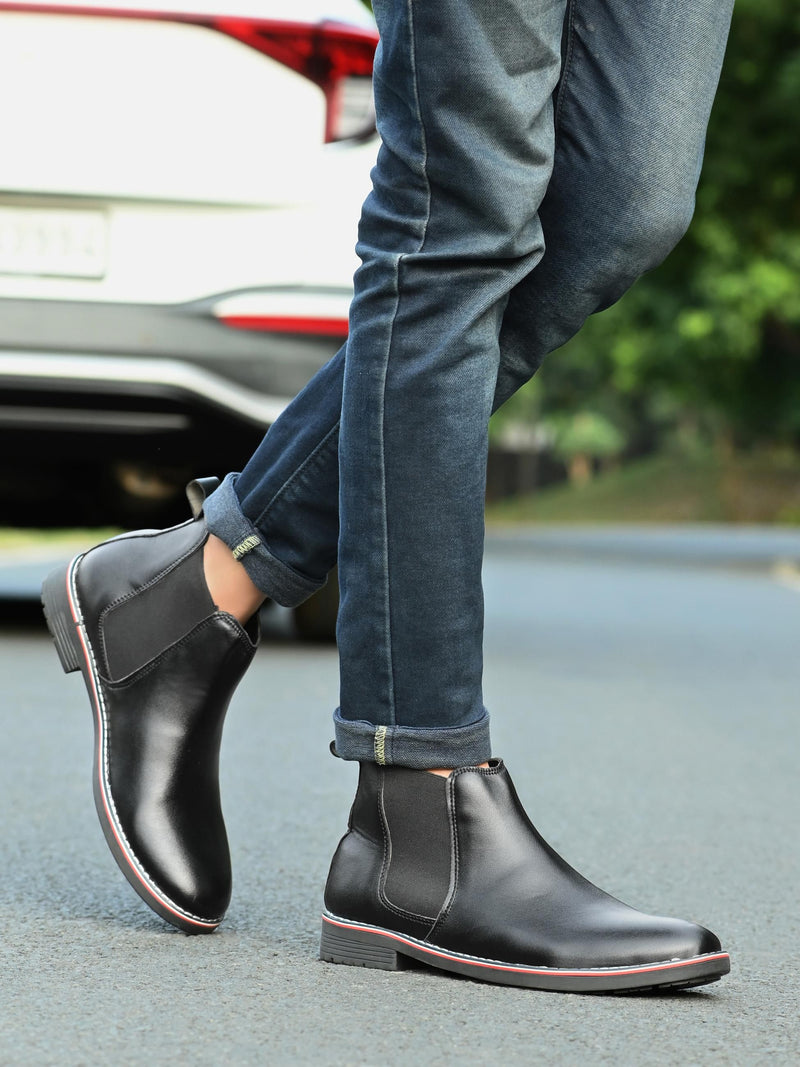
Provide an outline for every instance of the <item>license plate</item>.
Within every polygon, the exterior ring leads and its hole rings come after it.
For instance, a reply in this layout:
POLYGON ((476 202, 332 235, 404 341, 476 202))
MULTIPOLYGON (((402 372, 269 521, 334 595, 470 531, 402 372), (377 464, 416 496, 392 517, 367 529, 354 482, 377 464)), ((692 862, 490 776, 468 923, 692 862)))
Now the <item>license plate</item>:
POLYGON ((103 212, 87 210, 61 210, 0 207, 0 274, 98 279, 105 276, 107 256, 107 218, 103 212))

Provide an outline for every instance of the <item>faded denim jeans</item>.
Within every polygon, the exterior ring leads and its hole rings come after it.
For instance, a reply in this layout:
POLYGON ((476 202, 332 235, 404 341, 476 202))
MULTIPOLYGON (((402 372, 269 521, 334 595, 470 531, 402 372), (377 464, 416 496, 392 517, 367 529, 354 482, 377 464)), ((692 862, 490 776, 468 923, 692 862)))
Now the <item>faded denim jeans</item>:
POLYGON ((321 585, 338 558, 341 598, 338 629, 341 687, 335 722, 337 752, 345 758, 420 767, 450 767, 483 761, 490 756, 489 722, 481 693, 483 512, 489 416, 593 313, 614 303, 641 273, 660 263, 682 235, 691 219, 709 113, 718 80, 730 17, 731 0, 376 0, 375 11, 381 35, 375 70, 376 106, 382 145, 358 231, 359 257, 347 344, 286 409, 240 475, 230 475, 206 505, 209 528, 232 548, 245 543, 244 565, 257 586, 279 603, 295 606, 321 585))

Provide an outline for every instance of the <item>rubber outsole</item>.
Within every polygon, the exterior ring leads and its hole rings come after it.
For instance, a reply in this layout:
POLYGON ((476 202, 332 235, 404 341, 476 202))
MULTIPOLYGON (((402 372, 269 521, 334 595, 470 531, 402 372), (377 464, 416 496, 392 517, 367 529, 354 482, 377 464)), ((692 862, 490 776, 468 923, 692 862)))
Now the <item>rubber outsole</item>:
POLYGON ((435 968, 482 981, 546 991, 588 993, 641 992, 688 988, 717 981, 730 971, 730 957, 725 951, 686 959, 623 967, 580 969, 563 969, 514 965, 453 952, 386 929, 350 921, 325 912, 322 917, 320 959, 326 962, 388 970, 402 970, 412 960, 435 968))
POLYGON ((106 773, 106 727, 101 685, 94 663, 94 654, 82 621, 82 614, 75 586, 75 575, 82 558, 80 554, 66 567, 57 568, 43 581, 41 598, 45 618, 64 673, 71 673, 80 670, 92 705, 95 743, 94 749, 93 790, 96 811, 108 846, 120 869, 133 889, 152 910, 168 923, 190 934, 213 933, 223 918, 205 919, 186 912, 159 890, 126 840, 124 832, 116 816, 113 799, 106 773))

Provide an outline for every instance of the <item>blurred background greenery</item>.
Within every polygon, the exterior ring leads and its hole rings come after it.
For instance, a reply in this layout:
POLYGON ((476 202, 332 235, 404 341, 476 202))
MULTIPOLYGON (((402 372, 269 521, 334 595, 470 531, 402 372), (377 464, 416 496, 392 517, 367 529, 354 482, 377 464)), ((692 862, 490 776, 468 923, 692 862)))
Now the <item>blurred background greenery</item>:
POLYGON ((518 393, 493 419, 490 497, 523 496, 490 508, 491 514, 503 518, 756 521, 800 523, 800 203, 798 196, 800 73, 800 7, 795 0, 737 0, 727 57, 709 131, 696 212, 689 233, 661 267, 640 280, 616 306, 592 318, 576 338, 550 357, 534 381, 518 393))

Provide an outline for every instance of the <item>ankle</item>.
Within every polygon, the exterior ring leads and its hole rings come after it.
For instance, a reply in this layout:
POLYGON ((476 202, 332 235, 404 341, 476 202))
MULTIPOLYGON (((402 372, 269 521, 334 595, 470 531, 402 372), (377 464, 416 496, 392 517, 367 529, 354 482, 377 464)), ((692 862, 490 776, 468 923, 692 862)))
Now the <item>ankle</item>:
POLYGON ((203 564, 206 583, 212 599, 218 609, 233 616, 243 625, 250 619, 266 600, 265 594, 253 584, 243 565, 234 558, 228 546, 213 534, 209 535, 203 550, 203 564))

